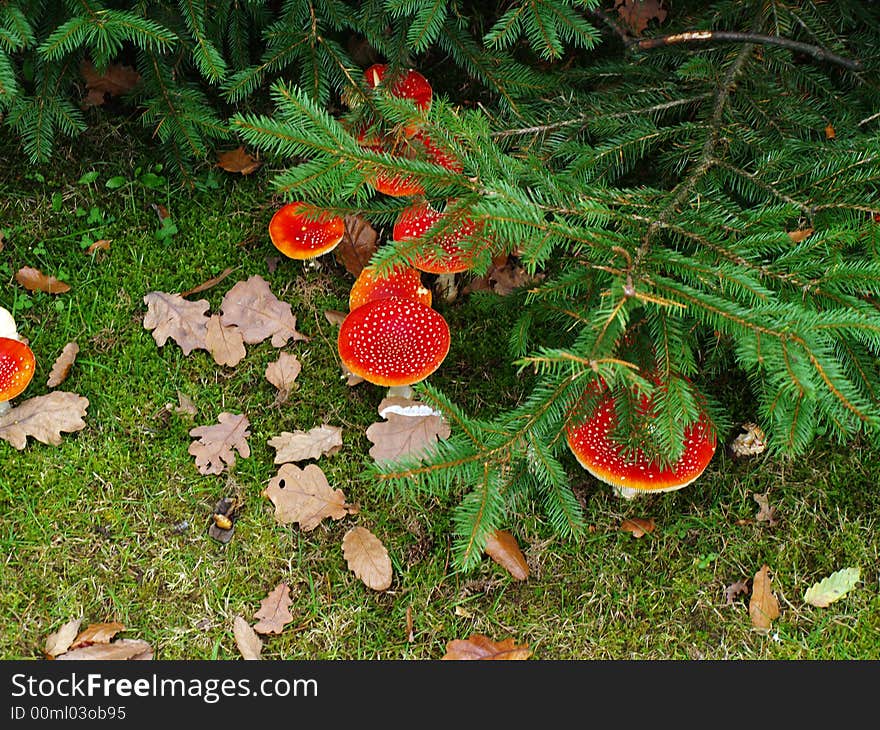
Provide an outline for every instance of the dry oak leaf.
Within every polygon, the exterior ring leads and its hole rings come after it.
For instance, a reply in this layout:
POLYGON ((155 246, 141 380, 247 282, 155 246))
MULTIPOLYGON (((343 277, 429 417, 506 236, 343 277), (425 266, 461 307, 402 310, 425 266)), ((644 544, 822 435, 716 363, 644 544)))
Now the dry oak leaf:
POLYGON ((440 659, 445 660, 527 660, 531 654, 528 645, 520 646, 515 645, 513 638, 508 638, 500 642, 496 642, 481 634, 472 634, 467 640, 454 640, 447 643, 446 654, 440 659))
POLYGON ((47 387, 53 388, 58 386, 68 377, 70 369, 74 363, 79 350, 79 345, 75 342, 69 342, 64 347, 52 367, 47 382, 47 387))
POLYGON ((170 337, 182 348, 184 355, 189 355, 194 349, 207 349, 207 326, 209 318, 206 313, 210 305, 207 300, 201 299, 194 302, 183 299, 180 295, 161 292, 151 292, 142 297, 147 309, 143 322, 144 329, 152 330, 152 335, 158 347, 163 347, 170 337))
POLYGON ((73 432, 83 429, 86 425, 83 419, 89 405, 89 400, 72 392, 62 391, 53 391, 48 394, 31 398, 22 402, 0 417, 0 437, 10 443, 14 448, 21 450, 25 448, 28 435, 45 444, 60 445, 63 432, 73 432))
POLYGON ((262 600, 260 609, 253 615, 259 621, 252 628, 257 634, 280 634, 285 626, 294 620, 288 609, 292 602, 289 585, 282 582, 276 586, 268 596, 262 600))
POLYGON ((497 530, 489 536, 483 551, 497 563, 503 567, 517 580, 525 580, 529 574, 528 565, 515 538, 508 530, 497 530))
POLYGON ((421 410, 409 411, 417 415, 408 415, 395 408, 380 407, 380 411, 387 420, 371 424, 366 431, 367 438, 374 444, 368 452, 375 461, 391 461, 406 457, 418 457, 422 455, 439 440, 447 439, 451 433, 451 429, 442 415, 424 404, 412 402, 410 407, 421 407, 421 410))
POLYGON ((793 243, 798 243, 802 241, 812 234, 814 228, 806 228, 790 232, 787 234, 793 243))
POLYGON ((268 364, 265 371, 265 377, 278 391, 276 398, 276 404, 284 403, 288 399, 295 381, 301 371, 301 363, 295 355, 289 353, 281 352, 278 359, 268 364))
POLYGON ((262 164, 258 159, 247 153, 243 145, 233 149, 222 152, 217 155, 218 160, 217 165, 226 171, 246 175, 250 174, 257 170, 262 164))
POLYGON ((299 430, 292 432, 284 432, 268 441, 268 445, 272 446, 276 451, 274 463, 279 464, 302 461, 310 459, 317 459, 324 455, 331 455, 337 452, 342 446, 342 431, 340 427, 324 424, 305 431, 299 430))
POLYGON ((343 491, 331 487, 323 471, 316 464, 309 464, 301 470, 296 464, 287 463, 282 465, 276 475, 262 492, 275 506, 275 521, 284 524, 296 522, 303 531, 311 531, 324 519, 329 517, 337 521, 351 512, 352 508, 346 501, 343 491))
POLYGON ((210 316, 207 323, 205 341, 206 348, 211 354, 217 364, 232 367, 236 366, 246 355, 243 338, 237 326, 226 325, 222 323, 219 315, 215 314, 210 316))
POLYGON ((663 0, 615 0, 615 7, 621 20, 637 35, 641 34, 646 28, 651 19, 655 19, 661 23, 667 16, 667 11, 663 6, 663 0))
POLYGON ((23 267, 15 273, 16 281, 22 286, 30 291, 41 291, 46 293, 55 294, 64 293, 70 291, 71 287, 53 276, 48 276, 38 269, 31 267, 23 267))
POLYGON ((242 458, 247 458, 250 454, 250 449, 247 441, 249 421, 245 415, 223 412, 219 414, 217 424, 196 427, 189 431, 189 435, 198 439, 190 444, 188 453, 194 456, 196 465, 202 474, 221 474, 226 466, 233 468, 236 460, 233 449, 237 450, 242 458))
POLYGON ((753 494, 753 498, 759 506, 759 511, 756 517, 756 521, 767 521, 769 528, 774 526, 779 522, 776 518, 777 513, 776 508, 769 505, 768 497, 768 493, 762 494, 753 494))
POLYGON ((640 538, 646 534, 654 531, 656 527, 655 522, 653 518, 646 519, 642 518, 631 518, 621 521, 620 530, 631 532, 635 538, 640 538))
POLYGON ((233 624, 233 633, 236 644, 244 660, 258 660, 261 659, 262 641, 256 632, 242 616, 236 615, 233 624))
POLYGON ((749 604, 749 614, 753 627, 763 630, 769 630, 772 621, 779 617, 779 603, 771 588, 771 580, 769 576, 769 567, 765 563, 755 575, 753 581, 751 598, 749 604))
POLYGON ((810 587, 804 594, 803 599, 806 603, 818 607, 823 608, 840 599, 856 586, 860 578, 860 567, 838 570, 810 587))
POLYGON ((224 325, 237 325, 246 344, 256 344, 271 336, 272 346, 283 347, 289 339, 308 341, 307 337, 296 330, 296 317, 292 314, 291 305, 276 298, 270 289, 268 282, 258 275, 253 275, 246 280, 237 282, 226 294, 221 303, 221 320, 224 325))
POLYGON ((368 263, 377 249, 378 234, 366 219, 357 215, 348 215, 344 217, 345 227, 344 236, 334 251, 337 261, 342 264, 349 273, 356 278, 368 263))
POLYGON ((103 105, 105 101, 105 94, 112 96, 119 96, 132 90, 140 80, 140 74, 130 66, 110 63, 102 74, 98 73, 91 61, 84 59, 80 65, 80 71, 86 82, 87 94, 83 101, 83 107, 98 106, 103 105))
POLYGON ((91 644, 67 652, 56 657, 56 660, 100 660, 104 661, 125 660, 153 660, 153 650, 149 643, 143 640, 127 639, 119 639, 112 642, 91 644))
POLYGON ((746 594, 750 591, 746 581, 740 580, 728 585, 725 590, 726 605, 732 605, 737 595, 746 594))
POLYGON ((324 315, 328 322, 332 325, 340 325, 346 318, 348 313, 343 311, 337 310, 325 310, 324 315))
POLYGON ((74 640, 78 636, 82 618, 76 618, 66 622, 54 632, 47 637, 44 647, 44 655, 51 659, 66 652, 71 646, 74 640))
POLYGON ((344 536, 342 542, 343 555, 350 570, 368 587, 374 590, 383 591, 390 587, 393 574, 393 569, 387 550, 383 544, 374 534, 364 527, 354 526, 344 536))
POLYGON ((79 633, 71 644, 71 648, 78 648, 92 644, 105 643, 109 643, 117 633, 125 630, 125 626, 118 622, 103 623, 91 624, 79 633))

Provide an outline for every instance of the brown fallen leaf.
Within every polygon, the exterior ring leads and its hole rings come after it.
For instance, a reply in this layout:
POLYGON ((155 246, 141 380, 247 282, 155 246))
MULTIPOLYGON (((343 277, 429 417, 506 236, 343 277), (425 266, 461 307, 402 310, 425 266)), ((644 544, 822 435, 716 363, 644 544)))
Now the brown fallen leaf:
POLYGON ((741 594, 748 594, 749 590, 747 582, 743 580, 739 580, 729 585, 725 589, 725 593, 726 605, 732 605, 736 597, 741 594))
POLYGON ((91 243, 85 250, 84 248, 84 253, 89 254, 95 253, 99 251, 109 251, 110 247, 111 241, 107 239, 101 239, 91 243))
POLYGON ((662 23, 667 16, 667 11, 664 6, 663 0, 615 0, 615 7, 622 22, 626 24, 635 35, 639 35, 644 31, 651 20, 656 20, 662 23))
POLYGON ((275 520, 282 524, 297 522, 303 531, 311 531, 327 517, 337 521, 351 512, 351 507, 346 501, 343 491, 331 487, 323 471, 316 464, 309 464, 303 469, 290 462, 282 465, 276 475, 262 492, 275 506, 275 520))
POLYGON ((493 263, 484 276, 474 278, 463 287, 462 293, 465 294, 477 291, 489 290, 501 296, 505 296, 520 288, 538 283, 544 279, 544 274, 539 274, 534 276, 529 274, 525 268, 516 263, 514 259, 506 258, 499 260, 499 264, 493 263))
POLYGON ((248 153, 242 145, 234 149, 221 152, 217 154, 217 166, 228 172, 239 173, 243 175, 251 174, 261 166, 261 161, 248 153))
POLYGON ((125 626, 118 622, 103 623, 91 624, 79 633, 71 644, 71 648, 77 648, 93 644, 104 643, 108 643, 120 632, 125 630, 125 626))
POLYGON ((186 297, 196 293, 200 293, 214 287, 230 275, 235 269, 234 267, 228 267, 217 276, 211 278, 192 288, 180 293, 180 297, 186 297))
POLYGON ((236 644, 244 660, 259 660, 260 658, 263 643, 257 633, 245 619, 241 615, 236 615, 233 624, 233 632, 236 644))
POLYGON ((152 330, 152 335, 158 347, 163 347, 170 337, 183 349, 184 355, 188 355, 195 349, 207 349, 207 327, 209 318, 207 314, 210 305, 207 300, 201 299, 193 302, 183 299, 180 295, 161 292, 150 292, 142 298, 148 309, 143 320, 144 329, 152 330))
POLYGON ((836 135, 835 127, 830 123, 825 126, 825 133, 826 139, 835 139, 836 135))
POLYGON ((354 526, 344 536, 342 542, 343 555, 350 570, 368 587, 377 591, 383 591, 390 587, 393 575, 393 569, 387 550, 383 544, 374 534, 364 527, 354 526))
POLYGON ((378 234, 366 219, 357 215, 348 215, 344 217, 345 223, 345 233, 343 238, 334 250, 335 257, 345 268, 350 274, 356 278, 368 263, 377 249, 378 234))
POLYGON ((308 341, 308 337, 296 331, 296 317, 292 314, 291 305, 276 298, 266 281, 258 275, 253 275, 245 281, 239 281, 227 292, 221 303, 221 320, 224 325, 237 325, 246 344, 257 344, 270 336, 273 347, 283 347, 289 339, 308 341))
POLYGON ((178 406, 171 406, 172 410, 179 415, 195 416, 199 412, 192 398, 186 394, 178 390, 177 392, 178 400, 178 406))
POLYGON ((82 103, 83 107, 99 106, 105 104, 105 96, 120 96, 134 89, 140 80, 140 74, 130 66, 112 63, 108 65, 105 71, 99 74, 91 61, 84 59, 80 65, 80 71, 86 82, 87 94, 82 103))
POLYGON ((153 649, 147 641, 132 639, 119 639, 109 643, 100 643, 92 644, 67 652, 56 657, 56 660, 98 660, 105 661, 128 660, 153 660, 153 649))
POLYGON ((811 235, 814 229, 812 228, 804 228, 806 229, 795 230, 797 231, 788 232, 789 237, 793 243, 798 243, 806 238, 811 235))
POLYGON ((285 626, 292 621, 293 617, 288 609, 292 602, 289 585, 282 582, 276 586, 268 596, 262 600, 260 609, 254 614, 254 618, 258 619, 258 623, 252 627, 255 632, 261 634, 280 634, 285 626))
POLYGON ((284 432, 268 441, 268 445, 276 449, 274 463, 279 464, 302 461, 336 453, 342 447, 342 431, 340 427, 324 424, 306 431, 299 430, 292 432, 284 432))
POLYGON ((275 402, 278 406, 287 401, 296 380, 301 371, 301 363, 295 355, 285 352, 281 352, 278 359, 268 364, 265 371, 265 377, 277 390, 275 402))
POLYGON ((529 568, 524 556, 515 538, 508 530, 497 530, 490 535, 483 551, 497 563, 506 569, 515 580, 527 580, 529 573, 529 568))
POLYGON ((355 374, 343 364, 341 364, 342 376, 341 376, 346 382, 346 386, 353 387, 365 381, 361 376, 355 374))
POLYGON ((187 452, 194 456, 196 465, 201 474, 220 474, 227 468, 234 467, 236 460, 234 449, 242 458, 246 458, 251 454, 247 439, 251 433, 248 431, 249 421, 246 415, 223 412, 219 414, 217 424, 197 427, 190 430, 189 435, 198 439, 190 444, 187 452))
POLYGON ((234 367, 246 356, 246 350, 242 336, 237 326, 223 324, 219 315, 215 314, 208 318, 205 337, 205 346, 217 364, 229 367, 234 367))
POLYGON ((47 387, 53 388, 58 386, 66 379, 79 351, 79 345, 75 342, 69 342, 64 347, 52 367, 47 382, 47 387))
POLYGON ((28 435, 43 443, 57 446, 61 444, 62 432, 72 432, 82 430, 86 425, 83 419, 89 405, 89 400, 72 392, 62 391, 53 391, 48 394, 34 397, 24 401, 0 417, 0 437, 10 443, 14 448, 21 450, 25 448, 28 435))
POLYGON ((418 457, 422 455, 439 440, 444 440, 452 434, 449 425, 441 415, 432 411, 430 415, 403 415, 397 412, 385 411, 386 421, 371 424, 366 431, 366 436, 373 444, 369 451, 370 456, 376 461, 391 461, 406 457, 418 457))
POLYGON ((332 325, 341 325, 348 313, 343 311, 335 310, 325 310, 324 315, 328 322, 332 325))
POLYGON ((621 521, 620 530, 631 532, 635 538, 640 538, 646 534, 654 531, 656 527, 655 522, 653 518, 646 519, 642 518, 631 518, 621 521))
POLYGON ((515 645, 513 638, 508 638, 500 642, 496 642, 481 634, 472 634, 467 640, 453 640, 447 643, 446 653, 441 659, 446 660, 527 660, 531 655, 528 645, 520 646, 515 645))
POLYGON ((49 635, 46 639, 44 647, 44 654, 47 658, 52 659, 68 651, 78 634, 82 619, 77 617, 66 622, 54 632, 49 635))
POLYGON ((780 613, 778 600, 772 590, 769 574, 769 567, 765 563, 753 578, 752 593, 749 605, 749 613, 752 626, 761 630, 769 630, 772 621, 779 617, 780 613))
POLYGON ((414 642, 414 626, 412 612, 412 605, 408 604, 406 611, 406 630, 407 642, 410 643, 414 642))
POLYGON ((58 294, 70 291, 71 287, 53 276, 48 276, 38 269, 31 267, 23 267, 15 273, 15 278, 18 283, 29 291, 40 291, 52 294, 58 294))
POLYGON ((759 506, 759 511, 755 519, 759 522, 764 521, 768 523, 768 527, 773 527, 778 523, 777 516, 777 511, 775 507, 769 505, 769 492, 762 494, 753 494, 753 498, 759 506))
POLYGON ((742 430, 730 443, 729 450, 733 456, 743 458, 758 455, 764 452, 767 446, 767 440, 764 431, 756 424, 752 422, 746 422, 740 425, 742 430))

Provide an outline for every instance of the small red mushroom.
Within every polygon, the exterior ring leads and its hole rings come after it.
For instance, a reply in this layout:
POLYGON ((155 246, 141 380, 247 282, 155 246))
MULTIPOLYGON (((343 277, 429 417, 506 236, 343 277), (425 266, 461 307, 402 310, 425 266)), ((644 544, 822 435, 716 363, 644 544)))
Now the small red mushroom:
POLYGON ((296 201, 282 206, 273 216, 269 224, 269 236, 276 248, 289 258, 302 260, 314 258, 333 250, 343 238, 345 231, 345 223, 342 217, 323 214, 317 209, 301 201, 296 201))
MULTIPOLYGON (((426 78, 420 73, 413 69, 407 69, 394 80, 389 90, 392 96, 412 100, 418 109, 425 111, 430 107, 432 96, 432 87, 426 78)), ((378 87, 388 71, 388 64, 374 64, 365 70, 364 77, 367 84, 372 88, 378 87)))
POLYGON ((353 310, 372 300, 392 296, 416 300, 427 306, 431 306, 432 300, 431 290, 422 285, 420 270, 406 266, 397 266, 387 275, 379 277, 374 267, 366 266, 360 272, 350 291, 349 300, 349 309, 353 310))
MULTIPOLYGON (((582 466, 599 480, 611 485, 617 495, 629 499, 646 492, 665 492, 679 489, 693 482, 704 472, 716 451, 716 432, 705 411, 698 420, 685 428, 684 449, 675 463, 666 466, 640 450, 624 453, 624 447, 608 437, 618 422, 612 393, 608 392, 599 400, 591 417, 581 423, 569 423, 565 430, 569 448, 582 466)), ((640 402, 640 408, 649 416, 651 409, 651 399, 645 395, 640 402)))
POLYGON ((0 337, 0 406, 3 406, 0 413, 9 410, 9 401, 16 397, 27 388, 34 375, 35 369, 35 357, 30 347, 25 343, 16 339, 5 337, 0 337))
POLYGON ((408 386, 426 378, 438 368, 447 355, 450 345, 450 331, 445 319, 431 307, 414 300, 398 297, 387 297, 371 301, 351 311, 341 323, 338 335, 338 350, 342 363, 354 374, 373 384, 391 387, 408 386))

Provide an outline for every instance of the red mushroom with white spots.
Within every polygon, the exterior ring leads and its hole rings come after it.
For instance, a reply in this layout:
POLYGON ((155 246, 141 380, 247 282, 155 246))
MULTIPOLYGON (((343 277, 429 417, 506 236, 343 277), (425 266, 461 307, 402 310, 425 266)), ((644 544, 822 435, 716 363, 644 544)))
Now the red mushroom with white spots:
POLYGON ((0 415, 10 410, 10 401, 26 389, 34 376, 35 368, 35 357, 30 347, 20 340, 8 337, 0 337, 0 415))
MULTIPOLYGON (((650 458, 644 451, 626 452, 623 446, 609 437, 618 422, 614 402, 610 391, 600 398, 591 416, 587 420, 569 424, 566 429, 567 444, 580 464, 597 479, 612 486, 616 495, 629 499, 641 494, 666 492, 681 489, 694 481, 704 472, 715 452, 717 439, 714 427, 705 412, 685 429, 683 450, 679 458, 672 464, 664 464, 650 458)), ((644 396, 639 406, 649 415, 652 401, 644 396)))
POLYGON ((339 244, 345 234, 345 223, 342 217, 329 215, 301 201, 296 201, 282 206, 273 216, 269 224, 269 235, 273 245, 287 257, 300 260, 311 259, 331 251, 339 244))
POLYGON ((389 387, 388 395, 408 398, 412 395, 409 386, 425 379, 439 367, 447 355, 450 345, 450 331, 444 317, 430 307, 415 300, 398 297, 387 297, 373 300, 351 311, 341 323, 338 335, 338 351, 341 361, 349 371, 371 383, 389 387))
MULTIPOLYGON (((438 275, 437 286, 445 301, 451 301, 457 294, 454 279, 455 274, 468 270, 472 263, 472 255, 463 249, 460 244, 463 240, 474 235, 479 228, 471 219, 465 219, 459 227, 434 238, 426 239, 426 243, 431 243, 431 248, 410 258, 410 265, 421 271, 438 275), (438 246, 440 251, 431 250, 438 246)), ((436 210, 426 203, 422 202, 411 206, 400 213, 393 229, 392 236, 395 241, 411 241, 420 239, 446 215, 436 210)))
POLYGON ((412 267, 400 265, 394 267, 388 274, 380 275, 373 266, 365 266, 361 271, 350 290, 349 299, 349 309, 353 310, 372 300, 393 296, 416 300, 428 306, 432 303, 431 291, 422 284, 420 271, 412 267))
MULTIPOLYGON (((432 96, 432 87, 426 78, 420 73, 413 69, 406 69, 394 79, 388 90, 392 96, 412 100, 420 111, 425 111, 430 107, 432 96)), ((365 70, 364 77, 367 84, 373 88, 378 87, 384 80, 389 68, 387 64, 374 64, 365 70)))

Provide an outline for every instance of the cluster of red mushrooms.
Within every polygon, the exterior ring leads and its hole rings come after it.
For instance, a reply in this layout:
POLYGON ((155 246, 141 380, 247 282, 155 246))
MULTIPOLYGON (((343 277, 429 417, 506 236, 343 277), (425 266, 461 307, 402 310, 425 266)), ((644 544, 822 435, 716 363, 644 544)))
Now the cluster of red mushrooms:
MULTIPOLYGON (((371 383, 389 388, 389 395, 412 396, 411 385, 425 379, 439 367, 449 351, 450 331, 443 317, 431 307, 432 293, 421 282, 421 272, 437 275, 438 290, 447 298, 454 296, 454 274, 471 269, 471 259, 458 243, 479 233, 478 225, 466 218, 449 226, 438 225, 447 214, 432 207, 421 197, 400 213, 392 231, 396 242, 413 241, 430 244, 430 250, 414 253, 407 265, 399 265, 384 275, 371 266, 364 267, 349 294, 349 312, 341 324, 337 340, 339 357, 346 369, 371 383), (438 228, 445 233, 425 236, 438 228)), ((663 464, 640 450, 628 451, 611 437, 618 421, 612 394, 600 379, 593 383, 600 397, 589 418, 570 421, 566 428, 567 444, 581 465, 597 479, 611 485, 616 495, 629 499, 647 492, 658 493, 680 489, 698 479, 716 452, 716 430, 704 410, 697 422, 686 427, 684 449, 674 464, 663 464)), ((268 230, 274 246, 291 259, 309 259, 334 250, 345 234, 345 221, 298 200, 283 206, 272 218, 268 230)), ((408 158, 419 157, 456 171, 462 171, 460 162, 434 144, 414 121, 396 136, 360 132, 357 139, 364 147, 408 158)), ((425 77, 412 68, 392 81, 386 90, 394 96, 411 100, 422 113, 430 107, 432 90, 425 77)), ((367 179, 378 192, 392 196, 423 196, 424 190, 418 180, 405 176, 391 176, 379 171, 367 179)), ((365 70, 365 82, 375 89, 385 82, 388 66, 379 63, 365 70)), ((652 400, 644 395, 639 403, 645 417, 651 418, 652 400)))

